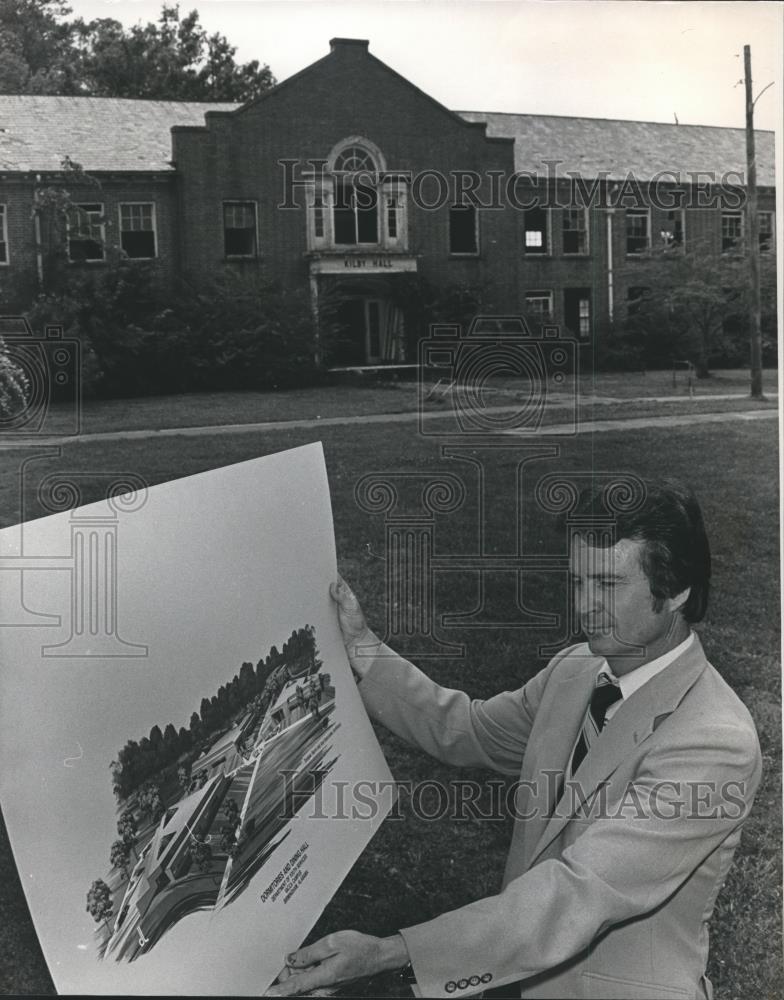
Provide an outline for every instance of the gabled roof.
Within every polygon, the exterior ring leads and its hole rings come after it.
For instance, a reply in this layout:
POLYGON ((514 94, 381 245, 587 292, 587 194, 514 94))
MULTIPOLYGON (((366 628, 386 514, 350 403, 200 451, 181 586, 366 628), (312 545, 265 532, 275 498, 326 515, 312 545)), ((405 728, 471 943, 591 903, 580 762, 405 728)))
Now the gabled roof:
POLYGON ((171 171, 171 126, 176 125, 204 125, 205 111, 234 111, 238 104, 165 101, 86 97, 0 95, 0 171, 57 171, 66 155, 89 171, 171 171))
MULTIPOLYGON (((0 95, 0 172, 59 170, 66 155, 89 171, 116 171, 171 172, 171 126, 204 126, 207 111, 235 111, 239 104, 82 97, 0 95)), ((589 180, 605 173, 611 179, 622 179, 630 173, 643 182, 663 171, 679 171, 683 179, 687 171, 735 172, 745 178, 745 130, 738 128, 508 113, 457 112, 466 122, 486 122, 488 136, 515 139, 515 169, 546 175, 545 160, 559 162, 558 175, 571 171, 589 180)), ((758 184, 772 187, 775 183, 773 132, 756 131, 758 184)), ((738 183, 736 175, 728 183, 738 183)))
MULTIPOLYGON (((663 171, 680 172, 683 181, 687 171, 713 171, 718 175, 731 171, 741 175, 745 184, 746 166, 745 129, 737 128, 559 116, 458 111, 469 122, 487 122, 487 135, 515 139, 515 170, 535 172, 540 176, 546 176, 545 160, 559 161, 557 172, 560 177, 571 171, 587 179, 601 177, 604 170, 608 179, 624 179, 631 171, 638 180, 647 181, 663 171)), ((774 155, 774 132, 755 130, 758 184, 775 186, 774 155)), ((739 184, 738 176, 733 176, 726 183, 739 184)))

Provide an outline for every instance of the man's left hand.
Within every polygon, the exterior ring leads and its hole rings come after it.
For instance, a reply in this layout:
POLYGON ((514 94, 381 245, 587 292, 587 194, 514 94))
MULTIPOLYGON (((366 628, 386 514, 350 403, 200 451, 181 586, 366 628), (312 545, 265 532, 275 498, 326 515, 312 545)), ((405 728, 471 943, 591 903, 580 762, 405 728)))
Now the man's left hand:
POLYGON ((353 931, 341 931, 329 935, 310 945, 294 952, 288 956, 286 965, 277 982, 267 991, 266 996, 285 997, 309 992, 322 987, 335 986, 384 971, 402 968, 409 960, 404 940, 400 934, 385 938, 380 938, 353 931))

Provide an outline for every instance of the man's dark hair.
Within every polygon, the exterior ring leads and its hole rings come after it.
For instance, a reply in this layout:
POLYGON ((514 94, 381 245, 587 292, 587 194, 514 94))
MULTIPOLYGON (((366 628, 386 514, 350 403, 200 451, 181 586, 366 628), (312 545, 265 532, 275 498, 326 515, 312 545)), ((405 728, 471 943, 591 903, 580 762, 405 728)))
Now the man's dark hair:
POLYGON ((624 538, 644 542, 641 562, 658 610, 662 601, 690 588, 689 597, 680 610, 686 622, 699 622, 704 616, 707 608, 711 568, 710 548, 698 502, 692 490, 676 480, 643 480, 636 477, 624 477, 613 484, 592 486, 582 490, 569 518, 579 518, 578 533, 591 532, 592 543, 610 545, 624 538), (591 530, 608 524, 608 516, 613 529, 612 533, 591 530), (613 503, 619 487, 623 495, 623 504, 613 503))

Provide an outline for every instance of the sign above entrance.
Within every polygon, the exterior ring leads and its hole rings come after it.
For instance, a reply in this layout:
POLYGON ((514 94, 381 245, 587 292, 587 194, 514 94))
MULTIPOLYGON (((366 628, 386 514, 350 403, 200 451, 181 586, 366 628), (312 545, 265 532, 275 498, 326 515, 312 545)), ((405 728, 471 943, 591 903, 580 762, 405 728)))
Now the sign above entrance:
POLYGON ((370 254, 347 254, 310 259, 310 274, 346 274, 354 272, 369 274, 417 272, 417 258, 413 256, 380 254, 376 255, 370 254))

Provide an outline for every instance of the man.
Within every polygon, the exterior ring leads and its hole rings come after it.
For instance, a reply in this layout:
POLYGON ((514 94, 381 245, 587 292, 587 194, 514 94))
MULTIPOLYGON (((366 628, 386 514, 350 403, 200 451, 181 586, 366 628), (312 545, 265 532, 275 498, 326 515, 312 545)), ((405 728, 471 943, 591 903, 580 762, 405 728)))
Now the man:
POLYGON ((617 516, 610 534, 599 490, 582 493, 577 506, 581 527, 571 540, 570 565, 576 610, 587 641, 564 650, 522 688, 480 702, 439 686, 380 642, 368 629, 356 599, 342 580, 333 588, 344 638, 368 713, 398 735, 443 761, 462 766, 483 766, 520 778, 513 835, 501 892, 381 939, 351 931, 335 933, 290 955, 274 995, 287 995, 411 964, 418 992, 427 997, 465 996, 504 985, 504 994, 526 997, 703 1000, 713 995, 705 972, 708 950, 707 924, 761 777, 761 754, 750 714, 705 658, 698 636, 689 627, 706 613, 711 558, 699 506, 690 491, 675 483, 649 483, 637 509, 617 516))

